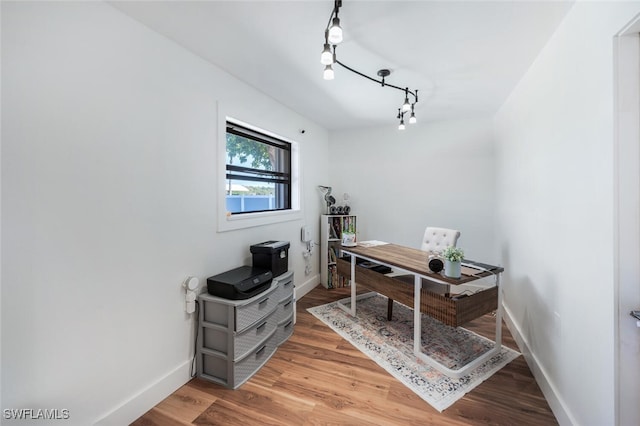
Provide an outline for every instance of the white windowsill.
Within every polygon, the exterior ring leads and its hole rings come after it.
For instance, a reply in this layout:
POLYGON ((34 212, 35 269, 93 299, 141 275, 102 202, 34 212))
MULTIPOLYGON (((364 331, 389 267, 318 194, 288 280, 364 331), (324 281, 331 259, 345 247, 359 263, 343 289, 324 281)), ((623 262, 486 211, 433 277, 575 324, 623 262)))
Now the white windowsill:
POLYGON ((234 230, 283 222, 302 219, 302 211, 298 209, 299 210, 275 211, 248 213, 233 215, 230 214, 219 218, 218 223, 218 232, 222 232, 234 230))

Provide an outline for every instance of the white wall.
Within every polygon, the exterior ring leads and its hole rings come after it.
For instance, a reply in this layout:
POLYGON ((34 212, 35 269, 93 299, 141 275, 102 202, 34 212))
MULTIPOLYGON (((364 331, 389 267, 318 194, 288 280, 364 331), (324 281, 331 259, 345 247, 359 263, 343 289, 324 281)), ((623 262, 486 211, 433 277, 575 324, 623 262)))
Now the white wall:
POLYGON ((2 3, 2 408, 69 408, 72 424, 87 425, 106 417, 105 424, 126 424, 187 380, 192 348, 193 321, 184 312, 181 282, 189 275, 199 276, 204 283, 206 277, 250 262, 249 245, 269 239, 291 240, 290 265, 296 275, 296 285, 317 283, 318 262, 316 253, 312 274, 305 277, 299 229, 306 222, 317 236, 321 205, 316 186, 327 181, 328 132, 139 24, 102 2, 2 3), (216 233, 216 171, 217 101, 229 105, 273 131, 301 143, 304 220, 223 233, 216 233))
POLYGON ((506 270, 505 303, 513 323, 512 331, 522 340, 536 377, 561 424, 599 425, 615 424, 614 337, 615 332, 613 266, 613 87, 613 37, 640 9, 640 3, 578 2, 571 11, 501 109, 495 120, 498 145, 498 189, 500 248, 506 270))
POLYGON ((338 204, 342 202, 342 194, 347 191, 351 197, 352 213, 358 215, 359 240, 377 239, 419 248, 426 225, 455 228, 462 232, 457 246, 464 248, 467 258, 488 262, 498 262, 498 256, 494 237, 495 167, 492 122, 488 119, 468 119, 464 120, 433 122, 419 122, 399 132, 395 121, 382 128, 332 132, 330 138, 330 176, 327 185, 331 185, 338 204))

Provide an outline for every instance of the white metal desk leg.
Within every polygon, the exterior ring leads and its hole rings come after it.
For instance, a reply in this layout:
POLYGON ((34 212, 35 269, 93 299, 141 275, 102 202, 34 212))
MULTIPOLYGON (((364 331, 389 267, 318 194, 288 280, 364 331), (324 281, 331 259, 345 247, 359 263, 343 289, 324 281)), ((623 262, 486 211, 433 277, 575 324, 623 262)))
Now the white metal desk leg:
POLYGON ((354 316, 356 315, 356 285, 355 274, 356 260, 356 256, 352 254, 351 257, 350 273, 351 275, 351 315, 354 316))
POLYGON ((496 274, 496 285, 498 289, 498 306, 496 312, 496 333, 495 337, 496 347, 501 348, 502 344, 502 326, 503 304, 503 294, 500 281, 501 273, 496 274))
POLYGON ((421 313, 420 309, 421 287, 421 277, 415 274, 414 279, 414 354, 422 354, 421 345, 421 313))
POLYGON ((337 305, 343 310, 347 313, 353 316, 356 316, 356 308, 357 300, 360 300, 374 296, 378 293, 374 292, 370 292, 356 296, 356 282, 355 278, 356 258, 355 254, 349 253, 351 256, 351 266, 350 264, 351 278, 350 283, 351 289, 351 293, 349 297, 336 301, 337 305), (349 306, 346 304, 349 303, 349 306))

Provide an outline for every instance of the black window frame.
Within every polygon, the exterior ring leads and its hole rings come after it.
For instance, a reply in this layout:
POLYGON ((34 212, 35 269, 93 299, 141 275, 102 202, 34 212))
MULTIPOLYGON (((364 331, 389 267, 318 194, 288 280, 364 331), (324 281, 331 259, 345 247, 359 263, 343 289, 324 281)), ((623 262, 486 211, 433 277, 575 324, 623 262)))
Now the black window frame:
POLYGON ((268 134, 228 120, 226 121, 225 144, 225 150, 226 152, 227 135, 232 134, 238 136, 243 137, 252 141, 272 146, 278 149, 279 154, 276 159, 278 163, 281 163, 277 169, 272 171, 228 164, 228 155, 225 161, 226 173, 225 179, 230 181, 237 180, 275 183, 275 206, 284 206, 271 209, 244 211, 240 212, 228 212, 232 215, 240 215, 267 212, 292 210, 292 143, 286 141, 275 136, 268 134))

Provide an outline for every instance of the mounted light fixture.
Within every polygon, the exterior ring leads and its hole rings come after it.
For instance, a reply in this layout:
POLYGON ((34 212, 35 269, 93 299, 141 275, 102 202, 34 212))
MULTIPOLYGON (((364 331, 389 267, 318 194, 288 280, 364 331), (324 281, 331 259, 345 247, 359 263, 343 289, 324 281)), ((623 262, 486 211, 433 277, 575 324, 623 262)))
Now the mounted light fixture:
POLYGON ((331 50, 331 48, 328 42, 328 30, 325 30, 325 42, 323 50, 321 56, 321 63, 324 65, 329 65, 333 64, 333 54, 331 50))
POLYGON ((334 0, 334 7, 328 21, 324 36, 325 41, 321 57, 321 62, 325 67, 323 77, 326 80, 334 80, 335 74, 332 65, 337 64, 350 71, 360 76, 377 83, 384 87, 390 87, 404 92, 405 98, 401 108, 399 108, 397 117, 400 121, 399 130, 405 130, 404 117, 405 114, 411 111, 409 123, 413 125, 416 121, 414 106, 418 101, 418 90, 412 91, 407 88, 409 87, 402 88, 385 82, 385 78, 391 74, 390 69, 381 69, 376 73, 382 79, 378 80, 354 69, 337 60, 336 53, 336 45, 343 41, 343 33, 338 16, 339 10, 342 5, 342 0, 334 0), (410 102, 410 95, 414 101, 410 102), (330 44, 333 46, 332 52, 330 44))
POLYGON ((402 107, 402 111, 407 112, 412 108, 411 104, 409 103, 408 94, 408 88, 405 88, 405 100, 402 107))
POLYGON ((411 124, 415 124, 417 121, 414 110, 414 105, 412 105, 411 108, 411 114, 409 119, 409 123, 411 124))
POLYGON ((404 111, 403 113, 400 107, 398 110, 397 120, 398 118, 400 121, 398 128, 400 130, 405 130, 404 118, 404 111))
POLYGON ((331 65, 326 65, 324 70, 323 77, 326 80, 333 80, 335 76, 334 71, 331 65))
POLYGON ((338 17, 338 11, 336 6, 335 11, 335 17, 333 18, 331 26, 329 28, 329 34, 328 38, 331 43, 335 45, 340 44, 343 40, 343 33, 342 29, 340 25, 340 20, 338 17))

